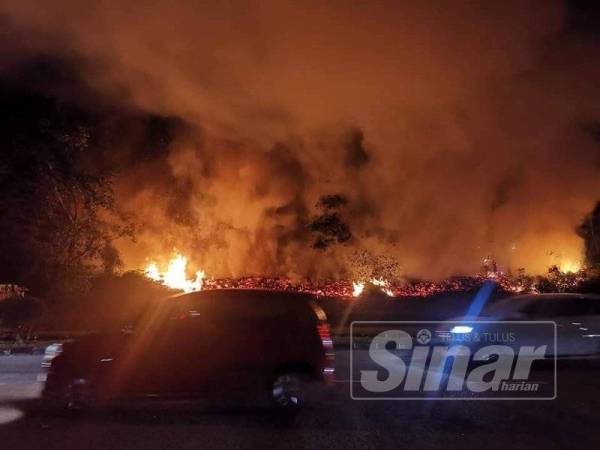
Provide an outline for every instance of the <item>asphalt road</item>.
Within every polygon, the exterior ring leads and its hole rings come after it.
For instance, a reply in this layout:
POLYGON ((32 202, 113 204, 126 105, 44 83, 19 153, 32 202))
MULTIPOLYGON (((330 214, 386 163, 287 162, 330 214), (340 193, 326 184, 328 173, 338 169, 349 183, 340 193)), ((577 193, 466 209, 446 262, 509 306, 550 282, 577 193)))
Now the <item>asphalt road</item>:
MULTIPOLYGON (((155 405, 109 411, 81 417, 61 417, 45 414, 34 407, 42 385, 37 380, 40 357, 34 356, 0 356, 0 448, 9 450, 28 449, 144 449, 313 448, 367 449, 374 448, 459 449, 551 449, 600 448, 600 370, 587 368, 572 368, 559 371, 558 398, 552 401, 354 401, 349 398, 349 383, 341 381, 337 384, 323 404, 306 410, 293 420, 270 411, 257 409, 201 409, 178 405, 155 405)), ((339 358, 338 377, 347 380, 347 367, 342 353, 339 358)))

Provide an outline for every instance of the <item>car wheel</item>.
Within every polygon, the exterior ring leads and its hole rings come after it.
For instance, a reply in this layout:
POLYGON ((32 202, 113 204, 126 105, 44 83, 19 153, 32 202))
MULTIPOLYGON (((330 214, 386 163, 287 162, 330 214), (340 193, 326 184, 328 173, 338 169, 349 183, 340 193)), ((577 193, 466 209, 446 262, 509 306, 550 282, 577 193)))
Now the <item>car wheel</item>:
POLYGON ((69 411, 86 411, 92 409, 96 404, 95 392, 92 384, 88 379, 81 378, 72 380, 68 385, 65 386, 60 402, 61 402, 63 408, 69 411))
POLYGON ((284 373, 276 377, 271 386, 271 393, 272 399, 277 407, 290 410, 296 410, 300 408, 304 405, 305 397, 305 387, 301 375, 294 373, 284 373))

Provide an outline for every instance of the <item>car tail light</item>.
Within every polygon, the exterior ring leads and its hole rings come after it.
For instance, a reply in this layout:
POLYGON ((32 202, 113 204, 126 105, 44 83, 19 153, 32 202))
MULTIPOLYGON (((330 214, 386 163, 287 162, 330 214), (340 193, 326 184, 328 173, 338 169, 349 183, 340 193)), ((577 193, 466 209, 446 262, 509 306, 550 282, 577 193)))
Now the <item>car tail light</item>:
POLYGON ((322 373, 324 381, 328 384, 332 384, 335 377, 335 356, 333 346, 333 342, 331 337, 329 325, 326 323, 322 323, 317 326, 318 333, 322 343, 323 349, 325 350, 325 354, 323 360, 322 373))
POLYGON ((326 350, 330 350, 333 349, 333 344, 331 336, 330 331, 329 325, 326 323, 324 323, 317 326, 318 333, 321 340, 323 346, 326 350))
POLYGON ((335 377, 335 356, 332 338, 331 335, 330 328, 327 322, 327 317, 324 311, 316 302, 312 301, 310 305, 316 317, 317 323, 317 330, 324 352, 321 371, 322 370, 323 379, 326 384, 333 384, 335 377))

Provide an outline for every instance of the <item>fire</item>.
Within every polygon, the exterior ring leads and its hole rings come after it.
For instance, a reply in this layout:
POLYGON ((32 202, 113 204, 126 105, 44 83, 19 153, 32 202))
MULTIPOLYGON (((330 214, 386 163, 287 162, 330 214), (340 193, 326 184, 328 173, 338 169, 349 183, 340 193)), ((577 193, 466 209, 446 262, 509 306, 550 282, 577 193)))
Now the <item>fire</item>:
POLYGON ((150 262, 145 269, 145 274, 148 278, 161 283, 169 288, 181 290, 185 292, 201 291, 204 283, 205 273, 201 270, 196 272, 194 279, 188 279, 186 270, 188 261, 187 258, 180 254, 176 254, 174 258, 169 261, 166 272, 162 274, 156 262, 150 262))
POLYGON ((381 288, 381 291, 385 293, 388 296, 392 297, 395 295, 394 294, 390 287, 390 283, 387 280, 374 278, 371 281, 372 284, 376 286, 381 288))
MULTIPOLYGON (((378 287, 384 293, 388 296, 393 297, 394 293, 391 288, 391 284, 386 280, 382 279, 373 278, 368 282, 371 284, 378 287)), ((362 281, 356 281, 352 283, 352 297, 359 297, 363 292, 365 288, 366 283, 362 281)))
POLYGON ((582 267, 580 262, 571 260, 565 260, 560 263, 558 267, 561 273, 576 273, 580 271, 582 267))
POLYGON ((187 270, 188 258, 178 253, 168 263, 165 270, 156 262, 150 261, 144 270, 145 276, 170 288, 188 292, 210 289, 233 288, 286 290, 312 293, 318 296, 346 298, 356 298, 362 296, 368 287, 375 287, 390 298, 415 297, 426 297, 442 293, 472 291, 491 279, 498 285, 498 290, 508 293, 529 293, 548 292, 549 288, 556 292, 576 292, 578 287, 586 278, 586 274, 581 263, 576 260, 563 260, 560 264, 552 266, 546 276, 520 274, 515 276, 497 270, 472 276, 458 276, 434 282, 425 280, 412 282, 397 279, 389 280, 382 277, 356 280, 323 280, 315 282, 309 281, 295 282, 286 278, 245 277, 236 279, 230 278, 217 279, 207 278, 202 270, 196 272, 194 278, 188 279, 187 270))
POLYGON ((362 293, 363 292, 365 287, 365 283, 361 282, 353 282, 352 285, 353 289, 352 293, 353 297, 359 297, 362 293))
POLYGON ((146 267, 145 272, 146 276, 151 279, 155 281, 161 281, 161 277, 159 269, 157 264, 153 262, 146 267))

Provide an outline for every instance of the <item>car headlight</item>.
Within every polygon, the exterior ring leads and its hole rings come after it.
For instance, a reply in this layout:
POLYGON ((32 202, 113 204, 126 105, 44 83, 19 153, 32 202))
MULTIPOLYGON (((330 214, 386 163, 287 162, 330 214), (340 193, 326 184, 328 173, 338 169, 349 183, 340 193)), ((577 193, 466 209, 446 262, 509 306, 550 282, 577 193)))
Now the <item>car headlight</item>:
POLYGON ((450 331, 451 333, 456 334, 467 334, 472 332, 473 328, 469 326, 463 325, 455 325, 450 331))
POLYGON ((63 349, 63 345, 59 343, 55 343, 57 344, 52 344, 47 347, 44 354, 42 362, 42 367, 47 368, 51 367, 53 359, 54 359, 62 353, 63 349))

